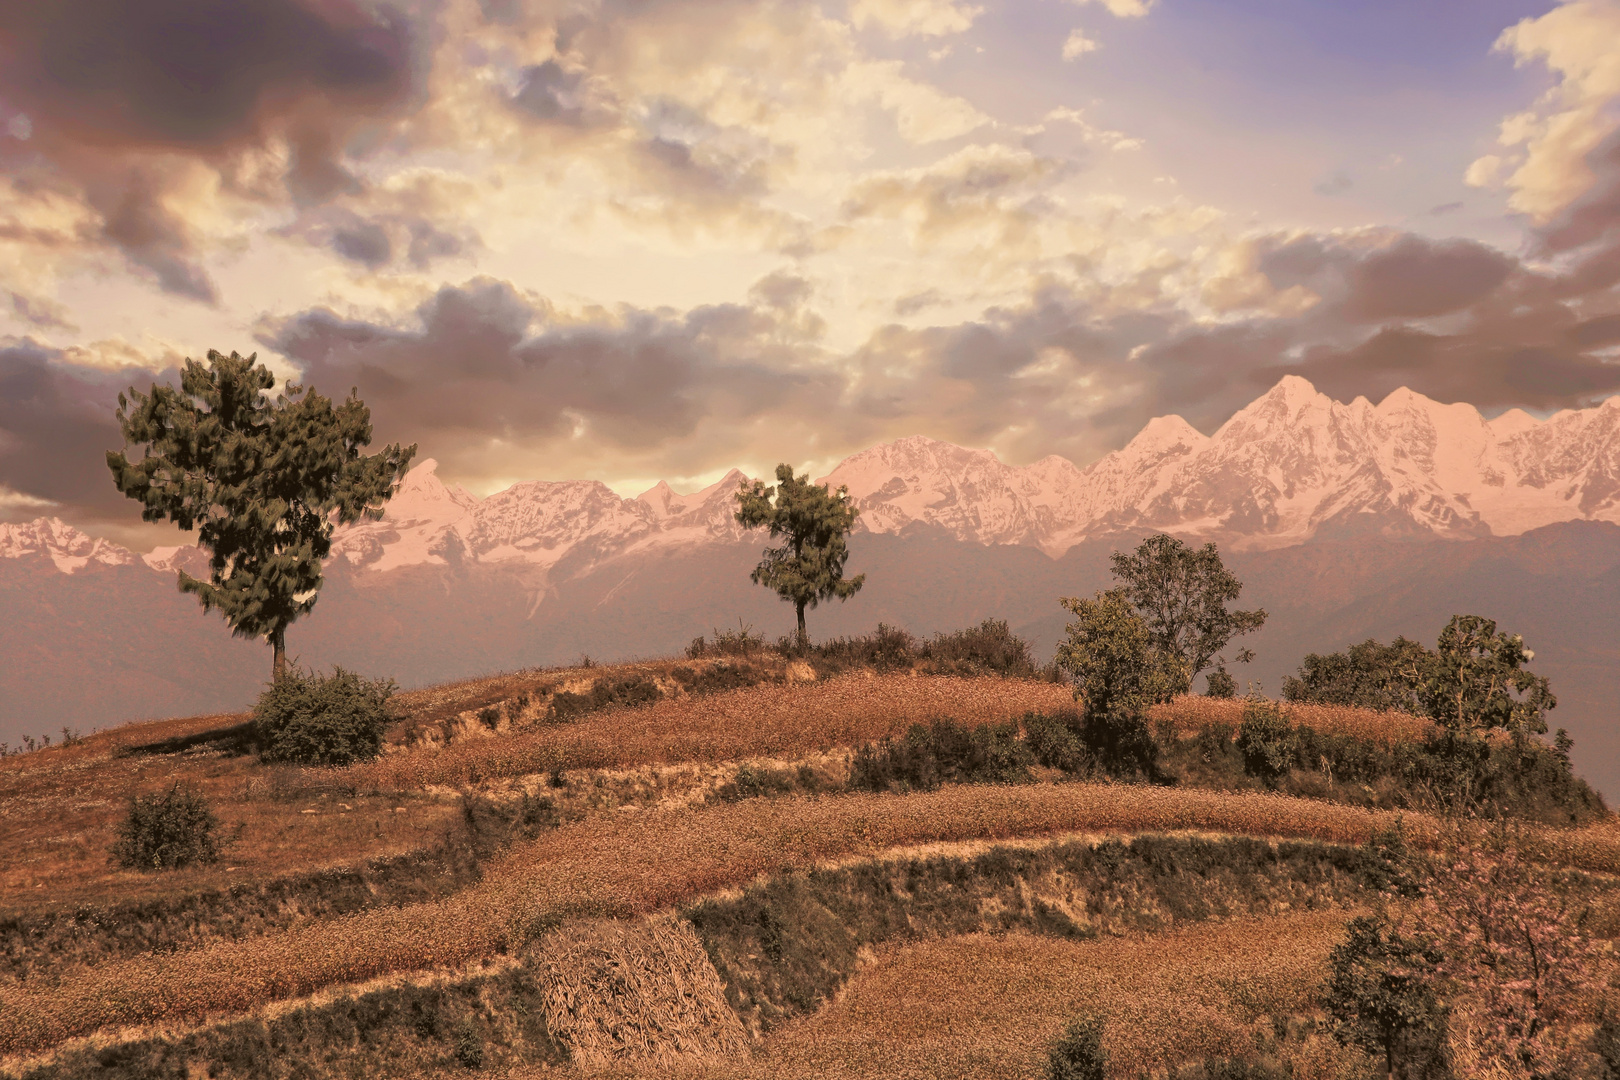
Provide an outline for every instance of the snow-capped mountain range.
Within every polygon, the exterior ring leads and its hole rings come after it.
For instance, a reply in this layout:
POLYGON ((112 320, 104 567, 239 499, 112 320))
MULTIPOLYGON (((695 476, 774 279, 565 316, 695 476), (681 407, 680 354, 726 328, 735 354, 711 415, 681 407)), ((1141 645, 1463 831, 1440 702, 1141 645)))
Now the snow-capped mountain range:
MULTIPOLYGON (((1156 529, 1239 549, 1287 547, 1334 528, 1431 535, 1448 539, 1512 535, 1566 520, 1620 521, 1620 397, 1541 420, 1515 409, 1488 421, 1470 404, 1441 404, 1402 388, 1375 406, 1364 398, 1339 404, 1296 376, 1288 376, 1207 437, 1176 415, 1154 419, 1126 446, 1083 469, 1056 455, 1023 467, 1004 464, 989 450, 971 450, 919 436, 873 447, 841 462, 822 482, 846 487, 863 512, 858 529, 892 533, 923 522, 967 542, 1034 546, 1055 558, 1087 538, 1156 529)), ((655 547, 742 540, 732 497, 744 475, 735 469, 710 487, 682 496, 662 482, 633 499, 623 499, 599 481, 525 482, 481 499, 441 481, 430 458, 413 467, 380 520, 340 529, 332 553, 360 571, 471 563, 527 565, 547 576, 567 558, 570 577, 623 554, 655 547)), ((68 574, 93 565, 136 565, 201 574, 206 566, 195 548, 159 549, 143 557, 52 518, 0 527, 0 557, 44 556, 68 574)))

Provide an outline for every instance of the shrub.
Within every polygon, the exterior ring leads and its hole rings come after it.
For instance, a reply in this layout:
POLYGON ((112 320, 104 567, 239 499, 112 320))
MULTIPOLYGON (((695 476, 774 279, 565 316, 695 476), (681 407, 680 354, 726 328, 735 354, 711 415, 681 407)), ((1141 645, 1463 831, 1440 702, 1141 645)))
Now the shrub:
POLYGON ((1380 915, 1353 918, 1347 926, 1347 940, 1335 947, 1330 957, 1330 976, 1322 995, 1330 1017, 1333 1036, 1344 1046, 1355 1046, 1381 1059, 1389 1076, 1426 1077, 1441 1066, 1445 1016, 1433 992, 1434 972, 1443 955, 1429 943, 1402 933, 1380 915))
POLYGON ((849 783, 852 788, 872 791, 905 790, 932 790, 945 782, 974 783, 1024 783, 1033 780, 1028 768, 1035 760, 1028 746, 1018 739, 1017 723, 986 724, 970 729, 952 720, 936 720, 929 726, 913 725, 902 739, 886 739, 878 744, 867 743, 858 749, 852 761, 849 783))
POLYGON ((1296 740, 1292 727, 1276 703, 1255 696, 1246 701, 1236 744, 1243 755, 1246 772, 1273 787, 1293 767, 1296 751, 1296 740))
POLYGON ((1093 761, 1074 731, 1080 717, 1072 711, 1066 716, 1028 712, 1023 719, 1026 742, 1036 761, 1043 766, 1061 769, 1069 773, 1085 773, 1090 771, 1093 761))
POLYGON ((977 626, 947 634, 938 633, 920 649, 921 655, 936 672, 948 674, 979 674, 987 672, 1013 677, 1034 677, 1039 672, 1031 657, 1029 643, 1012 633, 1006 620, 987 619, 977 626))
POLYGON ((581 694, 565 691, 555 693, 551 704, 550 719, 554 722, 565 722, 613 705, 633 706, 660 701, 664 695, 653 678, 643 673, 623 674, 598 678, 588 693, 581 694))
POLYGON ((1069 1022, 1062 1035, 1050 1046, 1046 1075, 1049 1080, 1105 1080, 1107 1073, 1107 1055, 1102 1046, 1103 1022, 1098 1018, 1082 1018, 1069 1022))
POLYGON ((132 797, 128 814, 116 831, 117 838, 111 849, 112 861, 121 867, 146 870, 177 869, 192 865, 213 863, 219 860, 221 844, 217 835, 220 823, 200 794, 177 784, 168 793, 132 797))
POLYGON ((833 639, 810 648, 809 654, 829 671, 836 671, 851 667, 869 667, 879 672, 911 667, 917 657, 919 645, 916 639, 903 629, 880 623, 873 633, 859 637, 833 639))
POLYGON ((397 719, 390 701, 397 687, 392 680, 368 680, 338 666, 330 677, 293 670, 277 679, 260 697, 253 714, 263 760, 318 766, 341 766, 377 758, 387 726, 397 719))
POLYGON ((1236 679, 1223 667, 1219 667, 1206 677, 1207 688, 1206 697, 1224 699, 1230 699, 1236 697, 1236 679))

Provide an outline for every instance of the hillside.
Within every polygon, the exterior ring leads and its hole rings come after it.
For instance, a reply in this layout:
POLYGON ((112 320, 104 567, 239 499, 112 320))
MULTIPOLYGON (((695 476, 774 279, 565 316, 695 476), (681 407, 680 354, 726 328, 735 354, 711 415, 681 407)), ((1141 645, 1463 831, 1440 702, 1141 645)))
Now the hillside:
MULTIPOLYGON (((1274 1031, 1264 1053, 1324 1079, 1355 1062, 1311 1032, 1322 966, 1344 923, 1401 864, 1368 843, 1396 827, 1416 850, 1442 843, 1445 829, 1415 789, 1298 768, 1267 790, 1230 743, 1244 703, 1182 698, 1154 713, 1169 787, 1033 764, 905 791, 870 789, 871 748, 917 724, 955 719, 986 738, 1032 738, 1036 718, 1073 711, 1069 689, 1045 680, 981 674, 925 650, 896 670, 875 670, 847 650, 794 659, 748 650, 623 666, 533 670, 408 692, 380 759, 341 770, 261 764, 240 713, 130 725, 0 763, 0 1011, 0 1074, 20 1077, 429 1075, 479 1069, 530 1075, 669 1074, 812 1077, 838 1059, 862 1075, 1037 1075, 1041 1047, 1076 1009, 1107 1013, 1116 1071, 1249 1052, 1257 1031, 1274 1031), (105 857, 129 795, 178 785, 206 796, 233 837, 221 862, 167 873, 117 869, 105 857), (1192 1040, 1150 1005, 1195 984, 1202 1023, 1192 1040), (953 985, 959 991, 895 997, 896 985, 953 985), (1139 969, 1123 1000, 1119 972, 1139 969), (995 1005, 973 987, 1000 986, 995 1005)), ((1603 933, 1620 933, 1620 835, 1607 811, 1567 811, 1526 802, 1521 846, 1560 873, 1603 933)), ((1413 717, 1296 705, 1286 714, 1297 731, 1391 763, 1427 729, 1413 717)))

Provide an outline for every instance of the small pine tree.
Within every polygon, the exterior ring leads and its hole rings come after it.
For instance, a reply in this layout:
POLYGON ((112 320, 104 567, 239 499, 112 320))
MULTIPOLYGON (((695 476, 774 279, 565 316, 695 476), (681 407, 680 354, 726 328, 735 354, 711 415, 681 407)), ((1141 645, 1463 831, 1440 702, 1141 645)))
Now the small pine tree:
POLYGON ((116 840, 111 849, 112 862, 124 868, 147 870, 166 870, 217 862, 220 856, 219 821, 201 795, 176 783, 168 793, 132 796, 128 814, 116 831, 116 840))
POLYGON ((808 644, 804 611, 832 598, 847 600, 862 588, 865 574, 847 580, 842 575, 848 552, 846 539, 859 514, 844 488, 830 493, 827 485, 811 485, 808 474, 795 477, 792 466, 783 462, 776 469, 777 486, 767 487, 759 480, 741 485, 735 496, 739 506, 734 518, 746 528, 768 527, 772 538, 786 537, 784 546, 767 549, 751 577, 754 582, 771 588, 797 609, 797 646, 802 649, 808 644))

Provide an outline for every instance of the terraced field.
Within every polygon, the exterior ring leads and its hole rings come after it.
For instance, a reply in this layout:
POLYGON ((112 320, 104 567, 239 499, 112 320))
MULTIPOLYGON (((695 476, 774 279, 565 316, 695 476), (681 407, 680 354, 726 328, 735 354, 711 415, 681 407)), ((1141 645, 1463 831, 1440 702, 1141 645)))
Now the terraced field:
MULTIPOLYGON (((1351 1075, 1357 1065, 1325 1038, 1289 1032, 1312 1015, 1325 957, 1349 914, 1377 898, 1367 841, 1396 828, 1417 848, 1438 842, 1444 824, 1426 815, 1251 791, 1077 781, 1037 768, 1027 784, 958 784, 901 794, 849 790, 853 748, 930 721, 1007 722, 1073 704, 1066 687, 1034 680, 857 671, 826 677, 768 660, 525 673, 405 695, 407 714, 379 761, 340 771, 267 766, 243 751, 244 715, 130 726, 0 764, 0 1074, 29 1077, 207 1075, 585 1074, 657 1070, 719 1076, 1038 1076, 1046 1041, 1079 1009, 1106 1014, 1117 1074, 1253 1049, 1266 1033, 1300 1076, 1351 1075), (113 869, 105 855, 129 795, 179 783, 206 795, 235 838, 221 864, 162 875, 113 869), (608 704, 569 716, 556 704, 629 680, 659 688, 651 705, 608 704), (1199 1022, 1169 1023, 1169 1001, 1199 1022)), ((1620 829, 1610 817, 1581 828, 1525 827, 1521 846, 1549 867, 1582 872, 1597 896, 1620 871, 1620 829)), ((1161 739, 1189 739, 1215 722, 1235 726, 1234 704, 1187 699, 1156 714, 1161 739)), ((1341 710, 1309 718, 1320 728, 1397 741, 1422 736, 1413 719, 1341 710)))

